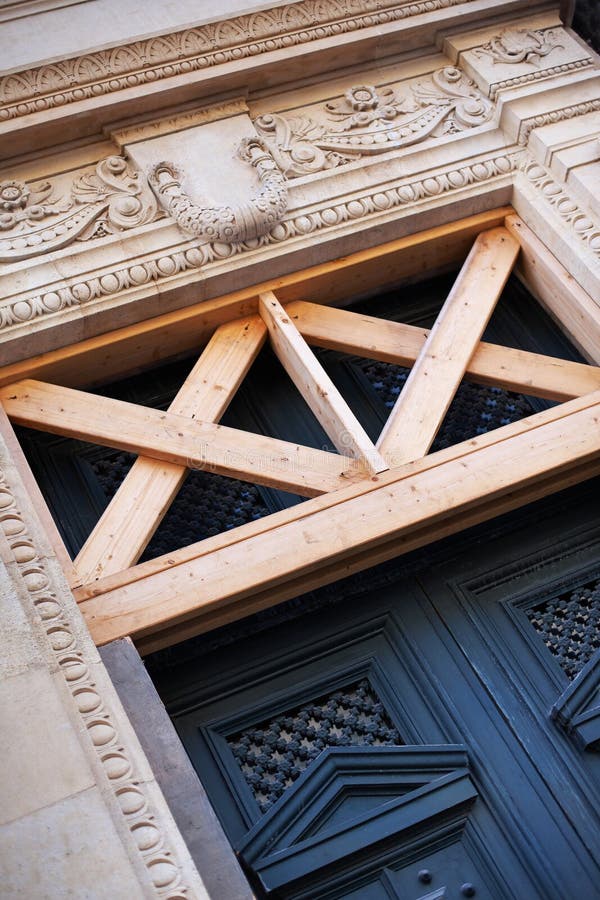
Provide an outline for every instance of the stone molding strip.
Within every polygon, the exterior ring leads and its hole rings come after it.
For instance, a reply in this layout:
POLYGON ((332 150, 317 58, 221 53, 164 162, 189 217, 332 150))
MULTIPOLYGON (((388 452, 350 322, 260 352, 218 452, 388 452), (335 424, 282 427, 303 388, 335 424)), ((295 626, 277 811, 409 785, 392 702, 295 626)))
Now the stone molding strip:
POLYGON ((178 833, 178 849, 171 841, 170 829, 177 830, 168 813, 168 822, 157 806, 145 773, 139 769, 137 757, 142 754, 141 748, 128 746, 129 737, 120 726, 120 717, 113 705, 118 702, 107 676, 103 686, 99 677, 97 652, 88 634, 76 604, 64 580, 57 578, 47 550, 39 547, 35 535, 40 528, 39 523, 31 522, 26 511, 30 504, 24 486, 16 481, 16 471, 5 443, 0 440, 0 526, 8 542, 18 573, 36 616, 46 636, 49 656, 63 678, 82 728, 83 744, 93 761, 93 770, 102 772, 106 796, 111 797, 112 812, 124 826, 120 831, 128 836, 129 853, 141 863, 149 879, 145 894, 164 900, 197 900, 208 897, 194 869, 191 881, 177 854, 184 846, 178 833))
POLYGON ((365 0, 358 4, 350 0, 303 0, 295 3, 136 42, 56 62, 25 71, 9 74, 0 79, 0 123, 24 116, 176 76, 307 43, 458 6, 472 4, 475 0, 365 0))
POLYGON ((523 120, 519 128, 518 139, 519 145, 524 146, 528 144, 531 133, 535 128, 578 117, 600 110, 600 98, 599 98, 540 114, 523 120))
POLYGON ((195 242, 182 249, 103 274, 94 275, 68 286, 63 282, 49 286, 45 292, 28 297, 21 297, 0 307, 0 332, 22 325, 38 318, 59 313, 64 309, 83 305, 98 299, 177 277, 187 270, 199 269, 211 264, 217 265, 237 255, 294 239, 302 240, 313 233, 336 229, 350 222, 373 219, 396 209, 418 208, 423 205, 441 199, 444 195, 464 192, 472 186, 506 178, 519 170, 524 158, 524 151, 516 151, 456 166, 444 171, 399 184, 315 210, 290 214, 263 236, 248 241, 228 243, 217 241, 205 243, 195 242))
POLYGON ((569 226, 572 232, 594 255, 597 261, 600 261, 600 223, 593 220, 589 211, 581 208, 566 191, 564 186, 557 183, 548 169, 527 157, 522 168, 523 173, 536 190, 538 196, 542 198, 546 204, 553 208, 564 223, 569 226))
POLYGON ((555 76, 567 74, 594 66, 593 58, 589 58, 566 63, 530 73, 510 78, 497 83, 492 86, 489 95, 491 100, 495 100, 500 91, 547 79, 555 76))

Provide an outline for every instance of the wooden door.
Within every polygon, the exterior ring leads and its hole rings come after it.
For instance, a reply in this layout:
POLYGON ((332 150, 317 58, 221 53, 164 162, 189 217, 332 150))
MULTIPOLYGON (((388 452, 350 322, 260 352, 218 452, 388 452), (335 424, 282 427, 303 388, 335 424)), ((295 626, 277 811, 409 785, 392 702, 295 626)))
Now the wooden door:
MULTIPOLYGON (((329 898, 549 898, 564 900, 599 897, 600 760, 596 752, 600 730, 588 745, 552 711, 573 679, 592 669, 600 604, 600 540, 594 496, 578 491, 500 522, 497 533, 478 531, 395 565, 389 564, 322 591, 303 602, 315 610, 155 675, 182 739, 259 896, 329 898)), ((598 713, 596 682, 587 711, 598 713)))
MULTIPOLYGON (((600 578, 597 481, 572 491, 159 654, 146 661, 189 754, 259 897, 435 900, 461 897, 576 900, 600 897, 598 797, 600 724, 598 703, 600 578)), ((71 550, 76 553, 130 463, 125 455, 42 434, 21 434, 30 459, 71 550)), ((301 500, 199 471, 191 476, 146 553, 150 556, 301 500)), ((315 447, 328 447, 327 437, 267 350, 251 372, 227 414, 228 423, 315 447)), ((320 358, 372 438, 376 438, 407 376, 405 369, 323 351, 320 358)), ((450 410, 433 450, 529 415, 544 403, 499 389, 463 384, 450 410)), ((513 282, 493 317, 485 339, 572 359, 575 354, 555 328, 513 282)), ((427 325, 443 300, 449 283, 442 280, 382 301, 381 316, 427 325)), ((165 407, 182 380, 178 364, 109 388, 111 394, 165 407)))

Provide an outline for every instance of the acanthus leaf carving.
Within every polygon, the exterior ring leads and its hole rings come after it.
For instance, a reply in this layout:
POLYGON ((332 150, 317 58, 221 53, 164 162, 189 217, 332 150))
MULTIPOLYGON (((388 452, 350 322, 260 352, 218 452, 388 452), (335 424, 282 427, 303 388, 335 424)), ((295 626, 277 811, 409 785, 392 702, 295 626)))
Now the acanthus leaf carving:
POLYGON ((526 64, 537 67, 542 59, 557 49, 564 49, 564 45, 559 42, 559 34, 554 30, 534 30, 513 28, 506 29, 493 37, 476 51, 477 55, 489 57, 496 64, 526 64))
POLYGON ((236 243, 256 239, 268 234, 282 218, 286 211, 288 199, 285 180, 265 142, 258 138, 247 138, 242 142, 238 155, 256 169, 261 183, 260 191, 245 202, 234 205, 205 205, 193 200, 183 187, 183 173, 171 162, 162 162, 154 166, 149 175, 149 181, 165 211, 175 220, 182 230, 206 242, 236 243))
POLYGON ((0 231, 5 233, 0 238, 0 262, 11 262, 25 259, 64 247, 76 240, 83 240, 129 229, 150 222, 156 217, 158 209, 155 197, 144 179, 120 156, 111 156, 99 162, 91 172, 86 172, 76 178, 68 194, 53 199, 54 186, 47 182, 30 185, 14 180, 0 183, 0 231))
POLYGON ((254 123, 259 134, 265 139, 284 174, 289 178, 297 177, 340 166, 366 155, 376 155, 416 144, 427 139, 460 132, 487 123, 493 115, 493 106, 458 68, 448 66, 433 73, 427 81, 419 81, 401 94, 391 87, 376 88, 370 85, 360 85, 349 88, 341 98, 325 104, 324 111, 331 125, 320 124, 309 117, 286 117, 276 113, 259 116, 254 123))

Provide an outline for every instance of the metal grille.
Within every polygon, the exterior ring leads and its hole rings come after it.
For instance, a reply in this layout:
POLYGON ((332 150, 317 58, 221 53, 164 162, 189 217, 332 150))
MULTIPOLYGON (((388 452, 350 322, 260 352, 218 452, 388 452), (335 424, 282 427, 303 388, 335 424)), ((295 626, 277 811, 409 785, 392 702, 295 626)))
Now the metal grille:
POLYGON ((228 739, 232 752, 253 792, 262 812, 266 812, 270 807, 299 776, 312 760, 328 747, 371 745, 399 745, 403 742, 369 683, 364 679, 246 730, 228 739))
MULTIPOLYGON (((141 562, 159 556, 259 518, 269 513, 259 491, 254 485, 211 473, 195 470, 190 472, 156 532, 141 558, 141 562)), ((91 464, 107 498, 111 499, 136 458, 130 453, 107 453, 107 455, 93 460, 91 464)))
MULTIPOLYGON (((525 396, 494 387, 465 382, 460 385, 432 447, 432 451, 437 451, 531 415, 534 411, 525 396)), ((362 367, 365 374, 390 411, 393 407, 410 373, 410 369, 380 362, 369 362, 362 367)))
POLYGON ((575 589, 567 591, 528 610, 527 614, 530 621, 569 677, 574 678, 600 646, 600 578, 575 589))

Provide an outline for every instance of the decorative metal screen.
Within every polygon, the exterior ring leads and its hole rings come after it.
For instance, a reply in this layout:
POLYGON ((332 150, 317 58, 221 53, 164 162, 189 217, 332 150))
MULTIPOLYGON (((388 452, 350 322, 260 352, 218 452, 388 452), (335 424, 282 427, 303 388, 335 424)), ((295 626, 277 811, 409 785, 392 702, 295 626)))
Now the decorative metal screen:
POLYGON ((527 610, 528 618, 569 677, 574 678, 600 646, 600 578, 573 589, 566 591, 527 610))
MULTIPOLYGON (((142 557, 141 561, 150 559, 262 517, 269 512, 264 503, 258 488, 254 485, 207 472, 196 470, 190 472, 142 557)), ((130 453, 112 453, 108 451, 105 455, 90 462, 108 500, 111 499, 136 458, 130 453)))
MULTIPOLYGON (((437 451, 531 415, 534 411, 526 397, 500 388, 465 382, 460 385, 432 447, 432 451, 437 451)), ((362 367, 364 372, 388 409, 392 409, 410 373, 410 369, 383 362, 369 362, 362 367)))
POLYGON ((262 812, 266 812, 270 807, 299 776, 312 760, 329 747, 373 745, 402 745, 403 741, 368 681, 364 679, 247 729, 228 739, 232 752, 253 792, 262 812))

